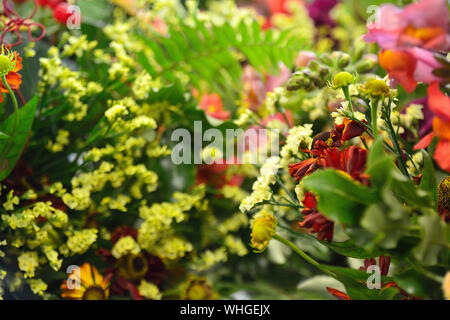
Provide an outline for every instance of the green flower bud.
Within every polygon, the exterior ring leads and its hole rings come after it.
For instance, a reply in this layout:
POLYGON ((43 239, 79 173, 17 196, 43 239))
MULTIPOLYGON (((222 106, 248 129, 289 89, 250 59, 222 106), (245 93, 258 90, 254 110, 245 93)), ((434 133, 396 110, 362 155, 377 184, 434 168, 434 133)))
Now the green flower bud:
POLYGON ((355 64, 355 70, 359 73, 365 73, 371 71, 377 64, 377 62, 373 59, 368 58, 360 61, 355 64))
POLYGON ((335 88, 340 88, 349 86, 349 85, 354 83, 355 80, 353 75, 348 72, 340 72, 336 74, 333 79, 332 86, 335 88))
POLYGON ((346 53, 342 52, 335 52, 331 55, 336 59, 337 65, 339 68, 343 68, 347 66, 350 62, 350 55, 346 53))
POLYGON ((329 66, 333 66, 333 59, 331 55, 332 54, 325 53, 321 55, 319 59, 322 62, 326 65, 329 66))

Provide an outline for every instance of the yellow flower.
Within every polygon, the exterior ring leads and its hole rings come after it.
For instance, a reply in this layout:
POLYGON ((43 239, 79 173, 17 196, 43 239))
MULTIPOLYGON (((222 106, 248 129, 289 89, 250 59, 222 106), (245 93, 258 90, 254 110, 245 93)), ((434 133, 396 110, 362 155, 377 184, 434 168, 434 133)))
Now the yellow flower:
POLYGON ((187 300, 213 300, 218 298, 218 294, 214 291, 212 286, 208 282, 206 278, 201 278, 191 277, 183 286, 183 294, 182 299, 187 300))
POLYGON ((109 293, 109 279, 105 278, 98 272, 97 268, 85 262, 79 269, 74 269, 72 273, 69 276, 67 280, 62 283, 61 288, 63 290, 61 297, 66 299, 85 300, 104 300, 108 299, 109 293))
POLYGON ((276 232, 276 228, 277 222, 276 218, 270 213, 265 211, 261 211, 258 215, 255 216, 253 223, 251 237, 251 246, 257 250, 257 252, 261 252, 265 250, 270 240, 272 239, 276 232))

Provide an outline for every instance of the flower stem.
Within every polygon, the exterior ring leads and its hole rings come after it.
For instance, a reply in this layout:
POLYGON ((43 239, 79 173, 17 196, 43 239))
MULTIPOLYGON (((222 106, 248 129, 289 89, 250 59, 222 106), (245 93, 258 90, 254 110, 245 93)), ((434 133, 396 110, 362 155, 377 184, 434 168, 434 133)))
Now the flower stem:
POLYGON ((371 114, 372 130, 374 138, 375 139, 377 139, 378 135, 378 128, 377 124, 378 108, 379 101, 377 98, 371 106, 371 114))
POLYGON ((299 255, 307 261, 328 275, 336 279, 336 275, 330 271, 326 269, 318 262, 312 258, 303 251, 293 243, 287 239, 277 234, 272 237, 290 248, 299 255))
POLYGON ((19 121, 19 110, 17 100, 15 96, 6 79, 6 76, 3 74, 1 77, 3 83, 5 87, 8 91, 13 103, 14 109, 14 120, 12 132, 10 137, 8 143, 7 147, 3 150, 2 154, 0 157, 0 166, 2 166, 3 162, 3 160, 9 151, 14 141, 16 135, 18 123, 19 121))
POLYGON ((350 94, 349 87, 350 86, 346 86, 342 87, 343 92, 346 99, 349 103, 349 109, 352 116, 354 113, 354 111, 350 94))

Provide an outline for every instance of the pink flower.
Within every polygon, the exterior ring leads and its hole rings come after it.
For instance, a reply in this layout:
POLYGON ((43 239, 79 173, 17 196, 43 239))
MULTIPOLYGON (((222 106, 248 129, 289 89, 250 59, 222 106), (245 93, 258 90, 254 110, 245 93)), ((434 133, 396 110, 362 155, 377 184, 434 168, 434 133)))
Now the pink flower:
POLYGON ((315 59, 316 58, 316 54, 314 52, 310 51, 300 51, 298 55, 295 62, 295 66, 298 67, 306 67, 310 61, 315 59))
POLYGON ((265 75, 264 77, 249 65, 247 65, 244 67, 242 79, 244 86, 245 99, 248 104, 250 109, 254 111, 257 111, 264 101, 268 92, 272 92, 275 88, 280 86, 287 81, 291 73, 289 69, 284 65, 280 63, 280 70, 279 74, 275 76, 271 75, 265 75))
POLYGON ((382 49, 379 54, 380 65, 387 71, 391 78, 403 85, 408 92, 414 91, 418 82, 430 83, 442 80, 432 74, 432 71, 440 66, 439 62, 433 57, 433 51, 448 51, 450 47, 450 39, 448 23, 449 18, 446 0, 424 0, 410 5, 402 9, 390 4, 381 6, 377 15, 377 21, 368 26, 368 32, 365 36, 365 40, 369 42, 376 42, 382 49))

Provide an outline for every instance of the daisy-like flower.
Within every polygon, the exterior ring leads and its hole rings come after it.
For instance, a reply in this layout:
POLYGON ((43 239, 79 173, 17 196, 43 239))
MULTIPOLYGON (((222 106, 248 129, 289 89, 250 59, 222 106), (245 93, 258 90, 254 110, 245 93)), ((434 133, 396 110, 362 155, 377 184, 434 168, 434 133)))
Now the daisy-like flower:
POLYGON ((69 276, 67 280, 62 283, 61 288, 63 291, 61 295, 64 299, 87 300, 104 300, 108 299, 109 293, 109 287, 110 277, 103 277, 95 267, 85 262, 79 269, 74 269, 72 273, 69 276))
MULTIPOLYGON (((3 44, 1 48, 0 59, 0 74, 3 78, 3 75, 12 91, 18 90, 22 82, 21 79, 21 75, 17 73, 22 69, 22 59, 16 51, 11 52, 8 48, 6 48, 3 44)), ((4 85, 3 81, 0 81, 0 92, 5 93, 9 93, 8 89, 4 85)), ((3 97, 0 93, 0 102, 3 102, 3 97)))

